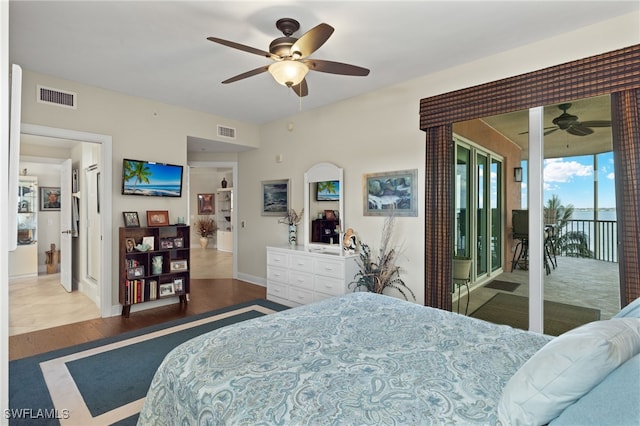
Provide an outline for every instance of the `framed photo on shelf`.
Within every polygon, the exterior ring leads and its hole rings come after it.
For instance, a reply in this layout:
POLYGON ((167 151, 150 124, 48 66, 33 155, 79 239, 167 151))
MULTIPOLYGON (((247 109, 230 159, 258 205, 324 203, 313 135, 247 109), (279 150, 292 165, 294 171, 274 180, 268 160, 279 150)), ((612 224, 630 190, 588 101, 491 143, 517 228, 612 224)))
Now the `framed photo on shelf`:
POLYGON ((40 187, 40 211, 60 211, 60 187, 40 187))
POLYGON ((183 238, 182 237, 178 237, 173 239, 173 246, 176 248, 183 248, 184 242, 183 238))
POLYGON ((159 297, 166 297, 175 295, 175 290, 174 283, 172 282, 170 283, 164 283, 159 285, 159 297))
POLYGON ((366 216, 418 216, 417 195, 417 169, 367 174, 363 175, 363 214, 366 216))
POLYGON ((337 218, 334 210, 324 210, 324 215, 326 220, 337 220, 337 218))
POLYGON ((160 240, 160 244, 162 249, 172 249, 174 246, 173 240, 169 238, 164 238, 160 240))
POLYGON ((123 212, 124 224, 124 226, 128 228, 131 227, 140 227, 139 217, 137 212, 123 212))
POLYGON ((169 225, 169 218, 168 211, 147 211, 147 225, 150 227, 165 226, 169 225))
POLYGON ((127 253, 135 252, 134 251, 136 245, 135 240, 134 238, 126 238, 125 243, 125 248, 127 253))
POLYGON ((154 250, 154 236, 145 236, 144 238, 143 236, 142 243, 143 245, 147 245, 151 248, 148 250, 154 250))
POLYGON ((144 266, 138 266, 133 268, 129 268, 127 272, 128 278, 139 278, 144 276, 144 266))
POLYGON ((198 199, 198 215, 210 215, 215 213, 215 195, 212 193, 206 193, 197 195, 198 199))
POLYGON ((188 268, 187 260, 172 260, 170 264, 170 270, 173 271, 180 271, 187 270, 188 268))
POLYGON ((284 179, 280 180, 261 181, 262 188, 261 192, 262 200, 262 216, 281 216, 286 215, 289 210, 289 201, 290 183, 289 179, 284 179))
POLYGON ((175 278, 173 284, 174 282, 174 290, 176 293, 180 293, 184 292, 184 279, 182 278, 175 278))

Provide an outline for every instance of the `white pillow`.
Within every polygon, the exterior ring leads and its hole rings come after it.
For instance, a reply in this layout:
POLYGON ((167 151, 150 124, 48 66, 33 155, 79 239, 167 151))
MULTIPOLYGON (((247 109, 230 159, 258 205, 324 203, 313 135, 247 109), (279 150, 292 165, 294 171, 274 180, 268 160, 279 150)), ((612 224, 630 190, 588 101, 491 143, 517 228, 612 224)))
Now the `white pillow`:
POLYGON ((640 352, 640 318, 617 318, 609 320, 592 322, 567 332, 549 342, 528 360, 510 379, 504 389, 498 408, 498 415, 503 425, 542 425, 557 417, 564 409, 588 392, 616 368, 635 355, 640 352))

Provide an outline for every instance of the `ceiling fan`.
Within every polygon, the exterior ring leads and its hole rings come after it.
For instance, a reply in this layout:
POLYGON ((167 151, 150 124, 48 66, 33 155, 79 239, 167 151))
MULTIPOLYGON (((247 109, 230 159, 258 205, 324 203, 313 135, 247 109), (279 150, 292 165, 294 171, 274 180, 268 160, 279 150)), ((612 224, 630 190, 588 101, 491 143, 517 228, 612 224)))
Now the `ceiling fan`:
POLYGON ((309 70, 335 74, 354 76, 365 76, 369 75, 369 70, 358 66, 337 62, 307 58, 326 42, 335 29, 327 24, 321 23, 298 38, 292 36, 300 27, 299 22, 291 18, 281 18, 276 23, 276 28, 282 32, 284 36, 274 39, 270 44, 268 52, 266 51, 216 37, 206 37, 210 41, 230 47, 272 59, 273 63, 240 74, 223 81, 223 85, 266 72, 270 73, 278 83, 291 88, 299 97, 308 96, 308 88, 305 76, 309 70))
MULTIPOLYGON (((578 136, 586 136, 593 133, 592 127, 611 127, 611 120, 594 120, 582 122, 579 121, 577 116, 568 113, 567 110, 571 107, 572 103, 563 103, 557 106, 562 111, 562 114, 552 120, 554 126, 545 128, 544 136, 548 135, 558 130, 563 130, 570 134, 578 136)), ((523 132, 522 135, 529 132, 523 132)))

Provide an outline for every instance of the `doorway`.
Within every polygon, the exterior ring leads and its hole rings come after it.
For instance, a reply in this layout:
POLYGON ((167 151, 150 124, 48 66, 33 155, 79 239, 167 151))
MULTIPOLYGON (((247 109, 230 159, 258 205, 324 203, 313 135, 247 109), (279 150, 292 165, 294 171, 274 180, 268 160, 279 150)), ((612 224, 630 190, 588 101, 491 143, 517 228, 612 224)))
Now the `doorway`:
POLYGON ((203 248, 198 244, 199 238, 192 239, 191 260, 192 267, 191 274, 192 279, 227 278, 238 278, 237 261, 237 197, 235 183, 237 179, 237 162, 193 161, 189 161, 189 181, 188 190, 189 222, 193 228, 197 219, 206 215, 214 219, 217 229, 214 235, 210 237, 207 247, 203 248), (199 204, 203 197, 214 200, 212 209, 202 210, 199 204))
MULTIPOLYGON (((112 140, 111 136, 43 126, 23 123, 21 127, 21 134, 37 137, 46 138, 51 145, 65 141, 78 144, 82 143, 90 146, 97 150, 101 163, 111 165, 112 161, 112 140)), ((94 287, 94 292, 92 299, 97 306, 100 317, 107 317, 112 315, 112 288, 107 284, 112 282, 111 268, 107 267, 100 270, 97 282, 94 287)), ((108 237, 112 234, 111 214, 101 214, 99 220, 99 233, 96 238, 99 242, 96 246, 98 250, 98 256, 102 265, 111 265, 112 238, 108 237)), ((111 167, 104 167, 100 172, 101 189, 97 195, 96 204, 103 206, 111 206, 112 190, 112 177, 111 167)))

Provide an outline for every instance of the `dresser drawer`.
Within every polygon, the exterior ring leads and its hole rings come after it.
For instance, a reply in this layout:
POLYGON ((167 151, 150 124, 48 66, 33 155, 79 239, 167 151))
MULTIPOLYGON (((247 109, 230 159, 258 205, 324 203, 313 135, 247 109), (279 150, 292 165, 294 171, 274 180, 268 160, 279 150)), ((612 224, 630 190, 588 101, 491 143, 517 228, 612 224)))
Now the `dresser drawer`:
POLYGON ((294 287, 290 287, 289 290, 288 300, 298 304, 307 304, 312 303, 314 299, 312 291, 294 287))
POLYGON ((298 271, 294 270, 290 270, 289 273, 289 281, 288 281, 290 285, 311 290, 313 290, 314 286, 314 278, 313 274, 298 271))
POLYGON ((282 252, 269 250, 267 252, 267 265, 271 265, 278 266, 285 268, 289 267, 289 258, 288 254, 282 252))
POLYGON ((347 292, 345 281, 341 279, 329 278, 327 277, 315 276, 314 285, 314 289, 316 292, 323 293, 330 295, 341 295, 347 292))
POLYGON ((296 270, 309 273, 313 273, 313 258, 309 256, 306 256, 294 254, 290 256, 290 260, 289 267, 296 270))
POLYGON ((278 267, 269 265, 267 268, 267 277, 268 281, 276 281, 284 284, 288 284, 289 271, 285 268, 278 267))
POLYGON ((289 289, 287 285, 275 282, 268 282, 267 289, 267 293, 268 295, 277 297, 281 299, 288 299, 289 289))
POLYGON ((342 261, 330 259, 314 259, 314 273, 318 275, 335 278, 344 279, 344 264, 342 261))

